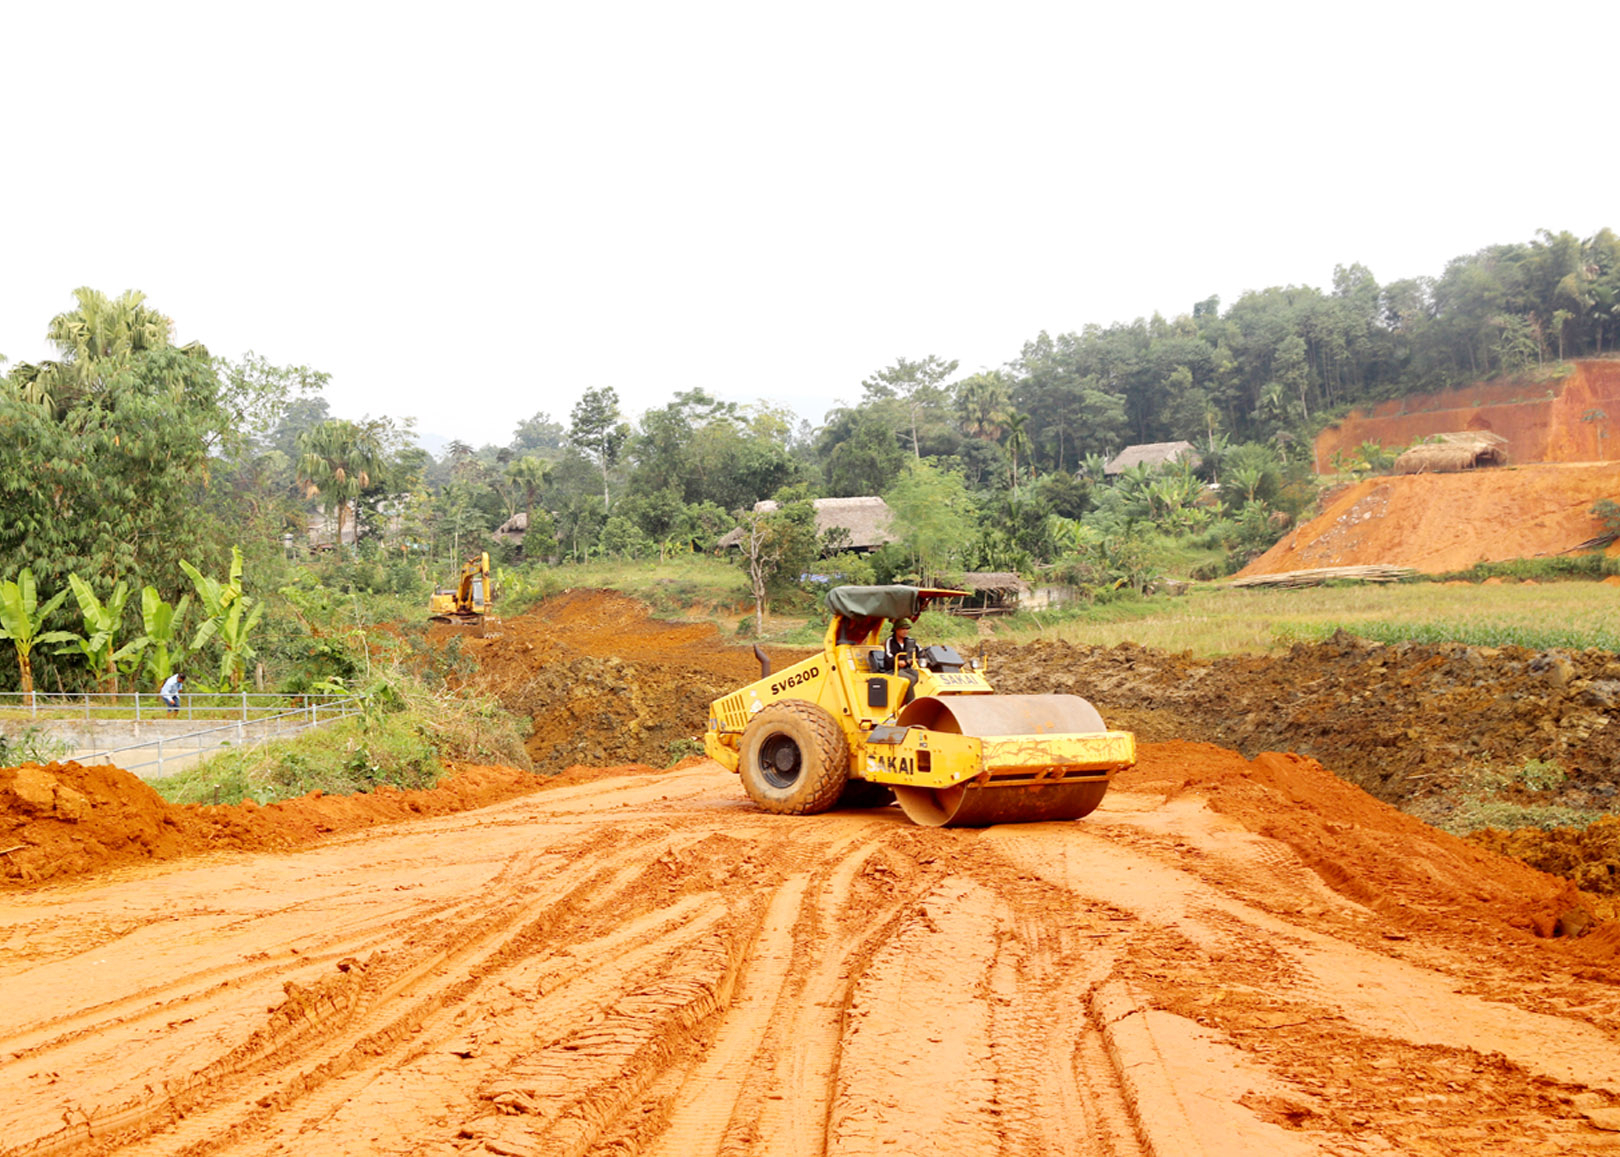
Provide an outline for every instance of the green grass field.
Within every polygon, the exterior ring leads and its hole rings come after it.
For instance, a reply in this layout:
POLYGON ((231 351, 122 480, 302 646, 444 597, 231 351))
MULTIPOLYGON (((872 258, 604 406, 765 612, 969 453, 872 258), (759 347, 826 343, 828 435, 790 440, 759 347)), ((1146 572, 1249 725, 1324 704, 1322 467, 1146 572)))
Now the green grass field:
MULTIPOLYGON (((1044 638, 1107 646, 1122 642, 1201 656, 1281 652, 1296 642, 1325 639, 1340 629, 1374 641, 1461 642, 1484 646, 1518 645, 1536 649, 1594 647, 1620 652, 1620 588, 1586 579, 1554 582, 1453 585, 1431 582, 1344 584, 1311 588, 1233 588, 1219 584, 1198 584, 1185 596, 1122 597, 1112 601, 990 619, 997 638, 1014 643, 1044 638)), ((687 554, 665 563, 606 563, 550 568, 528 581, 522 606, 569 587, 609 587, 646 600, 659 617, 713 620, 728 636, 752 610, 744 573, 729 560, 687 554)), ((807 627, 807 611, 773 606, 765 638, 813 646, 818 634, 807 627)), ((955 642, 976 637, 977 624, 930 614, 919 627, 931 628, 930 638, 955 642)))
POLYGON ((1380 643, 1457 641, 1473 645, 1620 649, 1620 588, 1586 580, 1555 583, 1452 586, 1433 583, 1346 585, 1297 589, 1202 586, 1183 597, 1153 597, 1048 614, 1020 614, 997 626, 998 637, 1016 642, 1043 636, 1081 644, 1110 645, 1125 641, 1174 652, 1188 651, 1200 656, 1277 652, 1297 642, 1322 640, 1339 629, 1380 643))

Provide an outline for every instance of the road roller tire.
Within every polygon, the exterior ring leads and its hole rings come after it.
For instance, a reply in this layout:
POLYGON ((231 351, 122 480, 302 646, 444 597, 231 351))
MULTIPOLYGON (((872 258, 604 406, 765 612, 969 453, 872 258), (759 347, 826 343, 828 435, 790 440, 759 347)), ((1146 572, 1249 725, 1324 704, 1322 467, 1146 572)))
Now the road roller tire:
POLYGON ((895 801, 895 792, 887 785, 861 779, 850 778, 845 784, 836 805, 840 809, 866 809, 887 807, 895 801))
POLYGON ((761 809, 778 814, 816 814, 836 807, 848 780, 850 759, 847 740, 835 719, 823 708, 809 702, 787 701, 762 710, 746 727, 742 736, 738 769, 746 793, 761 809))

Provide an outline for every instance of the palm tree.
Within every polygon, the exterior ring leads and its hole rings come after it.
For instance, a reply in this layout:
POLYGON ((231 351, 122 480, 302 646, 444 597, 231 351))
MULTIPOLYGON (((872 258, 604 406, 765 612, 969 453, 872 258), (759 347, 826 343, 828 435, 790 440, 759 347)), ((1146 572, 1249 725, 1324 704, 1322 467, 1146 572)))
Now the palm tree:
POLYGON ((1211 428, 1206 442, 1202 448, 1202 466, 1208 470, 1214 484, 1218 487, 1220 483, 1220 471, 1228 456, 1231 449, 1231 443, 1226 435, 1211 428))
POLYGON ((534 525, 532 511, 535 499, 540 490, 551 483, 551 465, 545 459, 532 455, 518 459, 507 468, 508 480, 524 494, 525 528, 526 541, 528 532, 534 525))
POLYGON ((299 440, 298 478, 306 497, 321 495, 328 513, 335 513, 337 528, 336 548, 341 556, 345 515, 348 505, 380 477, 385 465, 385 452, 373 424, 362 425, 334 418, 309 430, 299 440))
POLYGON ((1017 494, 1018 459, 1021 452, 1027 455, 1031 448, 1031 442, 1025 428, 1029 419, 1029 415, 1010 412, 1006 415, 1004 422, 1006 433, 1006 447, 1011 459, 1011 479, 1013 495, 1017 494))
POLYGON ((993 440, 1001 436, 1011 405, 1008 389, 999 372, 989 371, 970 376, 959 384, 956 403, 958 415, 963 431, 971 436, 993 440))
POLYGON ((61 353, 60 360, 18 365, 11 376, 22 399, 44 406, 61 416, 79 398, 96 391, 111 367, 123 364, 135 354, 169 347, 172 321, 145 304, 145 294, 132 289, 115 298, 85 286, 73 291, 78 307, 58 315, 48 325, 47 338, 61 353))

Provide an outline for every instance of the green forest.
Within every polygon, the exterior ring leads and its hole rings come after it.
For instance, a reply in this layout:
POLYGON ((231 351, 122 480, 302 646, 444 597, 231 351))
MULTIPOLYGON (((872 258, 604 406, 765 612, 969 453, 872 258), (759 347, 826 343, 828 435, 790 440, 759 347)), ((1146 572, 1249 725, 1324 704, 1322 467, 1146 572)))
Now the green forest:
MULTIPOLYGON (((1620 340, 1620 238, 1607 228, 1588 238, 1549 232, 1455 258, 1435 275, 1381 283, 1359 263, 1336 267, 1330 287, 1278 286, 1126 323, 1035 335, 998 370, 963 375, 948 351, 918 351, 869 372, 857 403, 811 423, 768 400, 740 406, 694 388, 638 415, 626 415, 613 388, 585 389, 568 413, 534 413, 501 445, 452 443, 440 459, 419 447, 409 421, 331 414, 320 369, 214 356, 204 344, 174 345, 172 320, 140 292, 79 289, 43 327, 55 359, 3 365, 0 427, 0 638, 28 637, 32 666, 3 666, 0 689, 32 677, 43 690, 141 685, 184 656, 221 687, 251 679, 289 690, 356 673, 360 662, 340 627, 363 621, 359 595, 387 596, 413 607, 475 552, 489 550, 509 593, 538 590, 538 574, 605 557, 650 562, 714 550, 717 539, 739 524, 747 531, 737 564, 761 602, 807 605, 807 573, 850 581, 947 581, 967 570, 1015 571, 1075 583, 1096 595, 1145 590, 1163 573, 1217 578, 1264 549, 1309 506, 1316 486, 1309 449, 1315 431, 1356 405, 1503 375, 1553 374, 1568 359, 1609 355, 1620 340), (809 499, 881 494, 894 512, 893 544, 858 556, 816 537, 809 499), (1130 443, 1191 441, 1200 463, 1105 476, 1104 462, 1130 443), (492 533, 520 513, 529 525, 521 547, 492 533), (333 549, 310 553, 313 519, 333 549), (765 497, 780 503, 769 515, 751 511, 765 497)), ((1345 470, 1378 469, 1392 448, 1369 446, 1345 470)))

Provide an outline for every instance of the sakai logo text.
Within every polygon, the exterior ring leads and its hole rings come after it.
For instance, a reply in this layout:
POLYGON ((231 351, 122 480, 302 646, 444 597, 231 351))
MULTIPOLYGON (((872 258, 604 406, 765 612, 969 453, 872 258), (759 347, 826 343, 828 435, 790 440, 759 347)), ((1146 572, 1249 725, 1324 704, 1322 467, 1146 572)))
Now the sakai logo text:
POLYGON ((820 673, 819 666, 814 666, 786 678, 771 685, 770 693, 774 696, 817 677, 820 673))
POLYGON ((868 756, 867 765, 869 773, 882 773, 904 775, 914 775, 918 772, 913 758, 906 756, 868 756))

